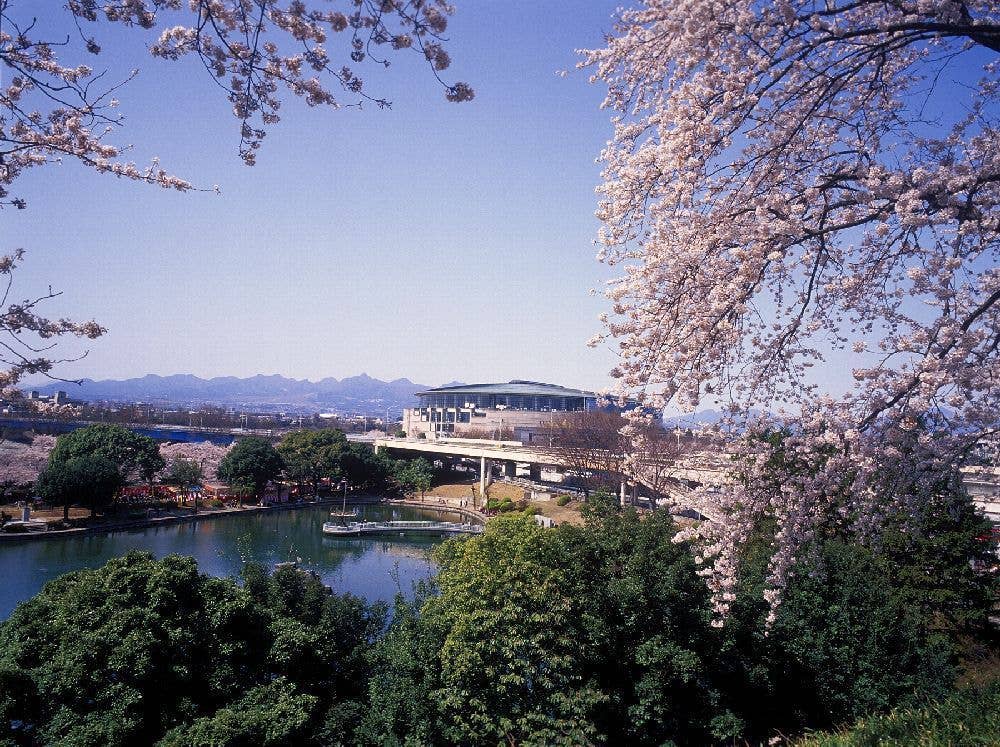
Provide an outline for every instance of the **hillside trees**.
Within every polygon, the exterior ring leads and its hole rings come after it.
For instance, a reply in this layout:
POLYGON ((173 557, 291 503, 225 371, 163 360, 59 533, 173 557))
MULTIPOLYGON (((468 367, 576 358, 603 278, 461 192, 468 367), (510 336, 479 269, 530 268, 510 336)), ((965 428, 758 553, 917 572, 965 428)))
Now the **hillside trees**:
POLYGON ((617 513, 613 496, 597 493, 586 529, 565 526, 546 531, 524 516, 491 519, 482 538, 445 544, 435 553, 441 568, 434 591, 417 609, 401 608, 380 648, 371 685, 372 708, 365 725, 366 743, 406 743, 406 739, 443 744, 619 744, 706 743, 714 732, 723 737, 733 733, 731 716, 713 710, 720 693, 712 681, 713 653, 719 634, 709 625, 711 610, 707 591, 686 548, 670 541, 675 531, 665 511, 642 522, 634 511, 617 513))
MULTIPOLYGON (((441 570, 431 586, 413 604, 401 601, 373 662, 369 707, 358 742, 365 744, 523 744, 582 743, 647 745, 734 743, 765 744, 772 736, 832 725, 948 691, 954 682, 961 645, 989 611, 990 577, 971 574, 963 552, 945 553, 930 573, 927 560, 941 537, 948 536, 966 551, 974 537, 982 537, 983 519, 943 503, 933 507, 908 536, 906 552, 881 552, 831 536, 814 543, 794 563, 784 601, 769 624, 770 608, 763 596, 775 528, 755 534, 739 576, 737 599, 725 628, 714 628, 710 591, 670 515, 661 509, 643 517, 633 508, 621 508, 613 495, 597 490, 584 510, 586 525, 541 529, 529 517, 509 516, 491 520, 479 538, 445 543, 435 553, 441 570)), ((988 555, 996 546, 980 542, 971 553, 988 555)))
POLYGON ((832 518, 850 535, 873 542, 891 514, 913 512, 975 443, 997 431, 1000 324, 1000 110, 1000 8, 985 0, 818 2, 799 0, 765 3, 648 0, 622 13, 605 48, 584 52, 583 62, 608 89, 605 105, 616 113, 614 138, 603 152, 601 260, 624 269, 608 293, 613 308, 606 329, 623 353, 615 375, 652 405, 673 401, 690 408, 712 397, 730 407, 748 436, 738 447, 746 478, 719 496, 728 520, 702 525, 702 557, 708 561, 720 613, 732 602, 740 548, 763 517, 775 517, 779 527, 767 594, 777 605, 795 554, 832 518), (752 437, 754 408, 789 406, 793 432, 785 445, 803 468, 787 479, 768 480, 769 442, 752 437), (850 389, 838 395, 812 367, 826 363, 851 369, 850 389))

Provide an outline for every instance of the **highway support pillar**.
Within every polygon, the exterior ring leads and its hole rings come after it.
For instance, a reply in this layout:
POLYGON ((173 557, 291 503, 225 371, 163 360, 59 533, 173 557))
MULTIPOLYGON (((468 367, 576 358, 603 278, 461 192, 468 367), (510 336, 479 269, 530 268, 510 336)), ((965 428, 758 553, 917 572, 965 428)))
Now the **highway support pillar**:
POLYGON ((508 460, 504 462, 504 476, 508 478, 516 478, 516 462, 508 460))
POLYGON ((541 481, 541 464, 529 464, 529 476, 532 481, 541 481))
POLYGON ((492 484, 492 461, 483 456, 480 461, 480 494, 485 496, 487 488, 492 484))

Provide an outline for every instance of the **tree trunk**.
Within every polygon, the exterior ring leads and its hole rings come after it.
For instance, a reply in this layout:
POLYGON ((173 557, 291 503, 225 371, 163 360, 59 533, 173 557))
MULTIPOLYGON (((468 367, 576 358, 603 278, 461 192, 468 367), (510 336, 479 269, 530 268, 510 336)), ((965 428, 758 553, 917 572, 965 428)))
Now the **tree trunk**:
POLYGON ((64 506, 63 517, 63 522, 68 524, 69 516, 69 504, 65 502, 64 506))

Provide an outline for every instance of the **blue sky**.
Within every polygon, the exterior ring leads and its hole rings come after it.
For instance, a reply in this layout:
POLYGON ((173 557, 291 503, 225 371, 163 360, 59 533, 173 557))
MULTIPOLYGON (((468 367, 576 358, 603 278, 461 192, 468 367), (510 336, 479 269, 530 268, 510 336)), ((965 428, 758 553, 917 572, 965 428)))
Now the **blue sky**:
MULTIPOLYGON (((367 373, 385 380, 404 376, 423 384, 527 378, 598 390, 607 386, 616 355, 610 348, 589 349, 584 342, 602 328, 596 317, 608 307, 599 290, 614 273, 594 260, 599 152, 611 135, 610 113, 599 108, 605 90, 574 69, 577 48, 600 46, 618 1, 462 0, 449 25, 452 64, 444 77, 472 83, 477 97, 470 103, 451 105, 417 54, 399 56, 388 71, 376 65, 357 66, 370 93, 393 100, 391 111, 313 109, 289 96, 252 169, 237 159, 238 125, 226 100, 195 59, 171 63, 151 59, 146 48, 155 35, 100 23, 93 29, 105 51, 100 57, 76 56, 117 80, 136 67, 141 74, 119 94, 127 121, 116 142, 134 144, 131 157, 142 166, 157 155, 165 167, 200 186, 220 185, 221 192, 178 194, 93 173, 71 163, 28 171, 13 187, 30 204, 27 210, 0 209, 0 251, 22 246, 28 253, 14 292, 23 298, 52 286, 65 294, 47 308, 51 315, 98 319, 110 332, 91 344, 88 358, 58 370, 65 377, 120 378, 151 374, 192 373, 200 376, 272 374, 314 379, 367 373)), ((951 65, 930 103, 933 113, 947 119, 966 94, 956 81, 973 84, 985 52, 951 65)), ((847 387, 857 356, 840 351, 812 374, 825 390, 847 387)), ((61 2, 15 1, 14 8, 39 13, 39 28, 69 34, 61 2)), ((68 356, 85 349, 69 343, 59 350, 68 356)))
MULTIPOLYGON (((110 333, 91 344, 88 358, 61 370, 64 376, 101 378, 188 372, 203 376, 278 373, 299 378, 343 377, 364 371, 380 378, 408 377, 425 384, 529 378, 594 388, 608 385, 614 354, 585 347, 606 304, 597 290, 612 273, 594 260, 596 157, 611 133, 609 114, 598 109, 604 90, 574 70, 575 48, 600 45, 616 2, 582 2, 462 2, 449 26, 451 68, 445 77, 474 85, 474 102, 453 105, 416 57, 400 60, 387 71, 361 65, 368 90, 393 100, 391 111, 312 109, 289 98, 252 169, 236 158, 238 129, 227 102, 194 60, 166 63, 148 57, 144 33, 103 25, 94 27, 105 53, 89 64, 119 77, 135 66, 141 75, 119 94, 127 123, 116 141, 135 145, 131 157, 141 165, 154 155, 171 171, 201 186, 220 185, 222 192, 178 194, 98 175, 71 164, 35 169, 14 184, 29 209, 0 211, 1 245, 29 252, 15 287, 21 297, 52 286, 65 294, 47 309, 54 315, 97 318, 110 333)), ((61 29, 53 2, 39 22, 61 29)))

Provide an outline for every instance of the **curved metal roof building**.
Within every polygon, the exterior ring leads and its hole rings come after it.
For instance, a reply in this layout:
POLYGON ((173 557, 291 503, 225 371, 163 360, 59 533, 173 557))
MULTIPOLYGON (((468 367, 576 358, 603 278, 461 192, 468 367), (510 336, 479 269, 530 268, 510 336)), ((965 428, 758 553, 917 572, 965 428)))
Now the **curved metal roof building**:
POLYGON ((547 383, 521 380, 514 380, 506 383, 492 383, 443 386, 417 393, 421 407, 446 408, 504 409, 534 411, 589 411, 597 408, 598 395, 594 392, 574 389, 547 383))

